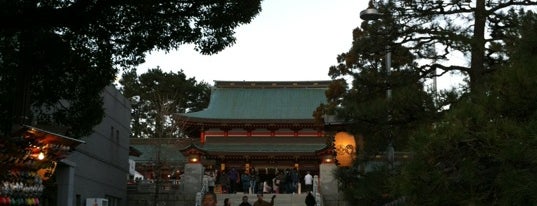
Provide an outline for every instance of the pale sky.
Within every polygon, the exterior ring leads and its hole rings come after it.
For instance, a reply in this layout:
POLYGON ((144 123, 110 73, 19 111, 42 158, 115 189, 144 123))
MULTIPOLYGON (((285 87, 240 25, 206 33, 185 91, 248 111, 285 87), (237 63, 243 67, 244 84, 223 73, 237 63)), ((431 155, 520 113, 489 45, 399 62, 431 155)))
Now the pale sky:
MULTIPOLYGON (((175 50, 168 53, 162 52, 153 52, 147 56, 146 62, 138 67, 138 73, 145 73, 148 69, 160 66, 163 71, 179 71, 181 68, 188 77, 195 77, 197 81, 204 81, 212 85, 215 80, 236 81, 289 81, 330 80, 328 73, 329 67, 337 63, 337 55, 348 51, 352 45, 352 30, 360 25, 362 21, 359 17, 359 12, 367 8, 368 0, 264 0, 262 4, 262 11, 255 17, 251 23, 240 26, 235 30, 237 40, 235 44, 214 55, 202 55, 196 52, 193 45, 184 45, 175 50)), ((460 83, 460 76, 454 78, 448 76, 438 80, 439 89, 454 86, 460 83)))
POLYGON ((204 81, 213 85, 213 80, 246 81, 276 81, 299 80, 330 80, 328 73, 328 68, 337 63, 336 58, 338 54, 348 51, 352 44, 352 30, 360 25, 359 12, 367 7, 368 1, 364 0, 264 0, 262 4, 262 10, 253 20, 250 24, 243 25, 235 30, 237 39, 235 44, 216 54, 209 56, 200 54, 193 50, 193 45, 184 45, 177 50, 169 53, 159 52, 154 52, 148 55, 145 63, 138 67, 138 72, 142 73, 159 65, 163 71, 177 71, 182 69, 188 77, 195 77, 197 81, 204 81))

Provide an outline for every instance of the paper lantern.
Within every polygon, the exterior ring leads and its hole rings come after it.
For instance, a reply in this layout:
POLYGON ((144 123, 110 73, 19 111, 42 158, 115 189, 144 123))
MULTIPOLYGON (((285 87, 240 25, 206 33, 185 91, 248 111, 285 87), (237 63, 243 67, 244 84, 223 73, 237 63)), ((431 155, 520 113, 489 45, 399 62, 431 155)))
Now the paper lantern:
POLYGON ((340 166, 346 167, 351 165, 356 153, 356 142, 354 136, 346 132, 338 132, 335 136, 335 143, 334 143, 336 154, 336 158, 340 166))

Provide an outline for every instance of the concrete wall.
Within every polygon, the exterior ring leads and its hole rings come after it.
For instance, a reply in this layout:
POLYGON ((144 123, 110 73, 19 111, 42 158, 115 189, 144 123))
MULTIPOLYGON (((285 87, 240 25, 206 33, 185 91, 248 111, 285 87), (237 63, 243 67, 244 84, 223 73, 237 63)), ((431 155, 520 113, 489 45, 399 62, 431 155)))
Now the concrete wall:
MULTIPOLYGON (((179 191, 175 191, 163 191, 159 192, 157 203, 161 205, 172 206, 191 205, 195 205, 195 195, 187 195, 179 191)), ((155 199, 154 186, 152 190, 137 190, 135 189, 129 190, 128 202, 128 206, 150 206, 155 205, 155 199)))
POLYGON ((353 204, 348 204, 344 199, 343 192, 339 190, 339 186, 338 181, 335 177, 335 171, 337 170, 337 166, 332 163, 320 163, 319 187, 320 192, 322 196, 323 202, 323 206, 347 206, 353 204))
POLYGON ((103 92, 103 97, 105 112, 105 116, 100 124, 94 127, 94 133, 88 137, 82 138, 87 143, 79 145, 76 149, 66 160, 75 163, 70 167, 74 168, 74 190, 72 200, 72 205, 77 206, 84 206, 87 198, 110 198, 109 206, 127 206, 127 178, 129 166, 128 163, 129 145, 130 125, 130 102, 118 91, 112 86, 107 86, 103 92))

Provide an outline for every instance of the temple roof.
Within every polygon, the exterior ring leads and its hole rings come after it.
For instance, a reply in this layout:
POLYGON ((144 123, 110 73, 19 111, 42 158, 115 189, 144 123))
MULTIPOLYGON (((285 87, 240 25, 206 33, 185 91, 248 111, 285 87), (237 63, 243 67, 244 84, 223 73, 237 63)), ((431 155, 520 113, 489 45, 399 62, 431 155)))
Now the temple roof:
POLYGON ((134 145, 134 147, 141 152, 141 156, 132 156, 129 158, 139 163, 155 163, 159 161, 166 162, 170 164, 179 164, 186 163, 186 159, 180 151, 183 147, 176 145, 170 145, 165 144, 161 145, 134 145))
POLYGON ((139 156, 132 156, 129 158, 139 163, 155 163, 159 161, 166 162, 170 164, 182 164, 186 162, 186 158, 182 154, 180 150, 187 147, 195 141, 191 139, 161 138, 140 139, 134 138, 130 139, 131 146, 141 153, 139 156))
POLYGON ((237 82, 229 81, 215 81, 215 85, 212 90, 210 103, 207 109, 201 111, 183 114, 179 114, 179 117, 184 119, 209 120, 242 120, 246 121, 257 120, 313 120, 313 113, 318 106, 322 103, 326 103, 325 91, 327 90, 330 81, 313 81, 291 82, 251 82, 241 81, 237 82))

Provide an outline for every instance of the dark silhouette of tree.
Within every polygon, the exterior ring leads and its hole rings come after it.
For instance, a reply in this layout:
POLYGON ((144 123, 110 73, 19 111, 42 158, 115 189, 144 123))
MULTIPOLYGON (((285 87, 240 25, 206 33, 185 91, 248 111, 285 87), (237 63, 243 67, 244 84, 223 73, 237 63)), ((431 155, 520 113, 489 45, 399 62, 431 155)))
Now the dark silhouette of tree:
POLYGON ((174 49, 183 44, 191 43, 196 45, 196 49, 203 54, 214 54, 235 43, 234 30, 239 25, 249 23, 260 11, 260 1, 217 0, 197 1, 181 0, 173 1, 105 0, 83 0, 65 1, 61 0, 43 1, 15 0, 13 1, 0 1, 0 122, 2 134, 7 135, 11 132, 13 125, 36 123, 51 123, 67 128, 71 136, 77 137, 90 133, 92 127, 101 120, 103 113, 99 94, 105 86, 111 84, 119 69, 131 68, 143 62, 146 53, 155 49, 166 50, 174 49))
POLYGON ((534 67, 537 63, 537 16, 532 14, 519 19, 519 37, 513 43, 510 64, 486 77, 487 85, 476 88, 478 92, 470 96, 464 96, 460 103, 454 106, 449 113, 432 127, 419 130, 415 133, 412 145, 413 156, 403 169, 401 177, 396 179, 396 188, 407 197, 407 205, 530 205, 537 202, 534 192, 537 188, 537 162, 535 158, 537 143, 535 136, 537 129, 536 119, 537 115, 537 93, 533 91, 537 84, 537 71, 534 67))
MULTIPOLYGON (((434 1, 407 0, 403 1, 389 0, 375 2, 375 6, 384 15, 378 21, 364 21, 361 26, 353 31, 354 42, 350 50, 338 56, 338 64, 329 68, 329 75, 335 80, 327 93, 328 103, 320 106, 314 115, 319 119, 326 115, 335 115, 349 124, 347 130, 364 137, 365 143, 365 151, 360 151, 355 164, 349 168, 341 168, 337 175, 342 182, 348 198, 353 201, 382 202, 393 199, 402 194, 398 187, 393 185, 393 180, 403 177, 399 172, 401 168, 397 167, 390 172, 385 172, 386 167, 364 169, 370 160, 370 155, 384 153, 389 143, 394 143, 397 151, 422 152, 415 141, 416 135, 423 133, 423 145, 436 136, 432 131, 445 121, 444 117, 451 114, 450 108, 456 108, 461 104, 479 100, 478 95, 485 95, 491 93, 487 88, 496 81, 489 81, 495 73, 512 65, 523 30, 521 26, 525 15, 533 16, 525 9, 537 4, 537 2, 520 0, 434 1), (467 85, 457 90, 446 90, 426 89, 426 82, 448 73, 456 73, 466 76, 467 85), (366 183, 382 179, 375 187, 368 187, 376 197, 368 197, 357 195, 362 188, 358 182, 366 183), (386 75, 385 59, 388 48, 392 55, 391 75, 386 75), (387 98, 387 90, 392 90, 392 98, 387 98), (352 181, 357 177, 361 181, 352 181), (384 174, 384 178, 377 177, 384 174)), ((419 178, 411 173, 414 170, 403 167, 405 174, 413 178, 419 178)), ((458 142, 444 142, 440 146, 452 146, 458 142)), ((453 193, 468 191, 454 189, 453 193)), ((480 131, 479 124, 471 124, 480 131)), ((409 195, 420 195, 407 190, 409 195)), ((430 202, 425 203, 420 205, 436 205, 430 202)), ((423 156, 424 162, 431 156, 423 156)), ((441 155, 450 156, 449 151, 441 155)))
POLYGON ((180 126, 172 116, 177 113, 183 113, 197 111, 206 108, 209 102, 210 94, 210 86, 204 82, 198 82, 193 78, 187 78, 185 74, 181 71, 164 73, 158 68, 150 70, 138 76, 135 69, 124 73, 120 82, 123 86, 122 90, 124 95, 131 100, 132 114, 132 120, 131 124, 132 132, 131 138, 178 138, 183 136, 182 131, 179 130, 180 126))

